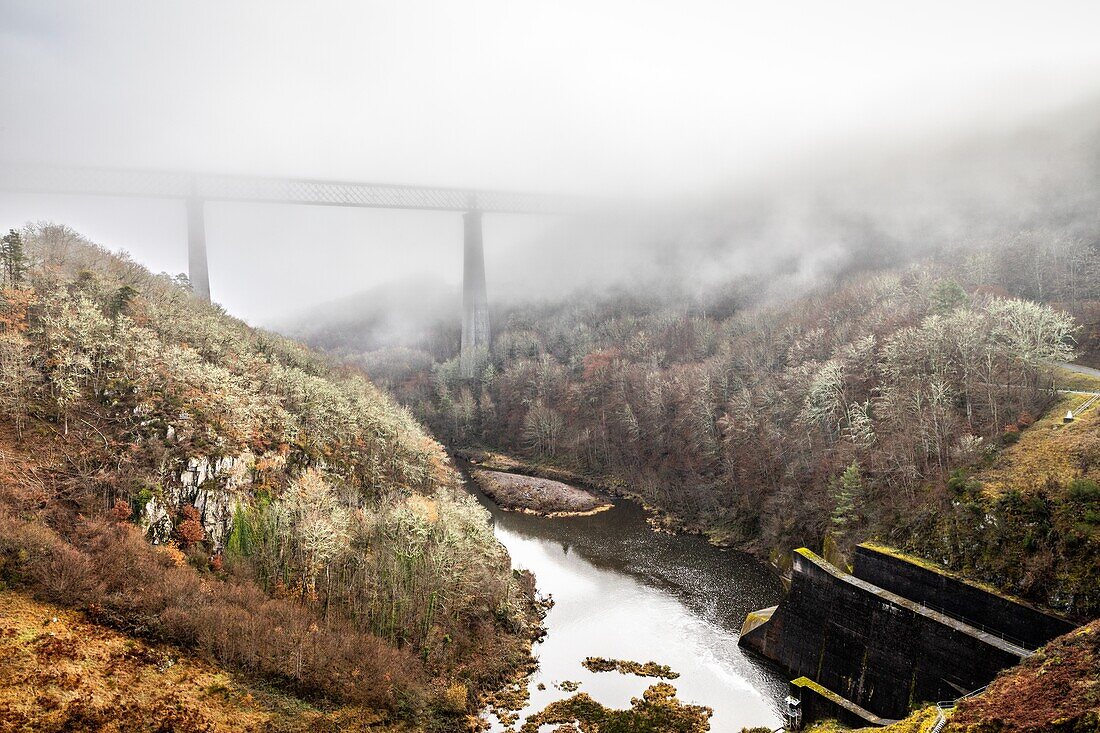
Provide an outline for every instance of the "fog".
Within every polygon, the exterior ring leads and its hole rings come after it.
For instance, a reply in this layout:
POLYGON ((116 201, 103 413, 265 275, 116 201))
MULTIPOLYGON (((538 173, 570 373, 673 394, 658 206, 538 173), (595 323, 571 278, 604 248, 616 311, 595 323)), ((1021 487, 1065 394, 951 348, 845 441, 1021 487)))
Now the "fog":
MULTIPOLYGON (((0 0, 0 161, 167 169, 561 192, 644 202, 626 213, 575 220, 487 215, 485 237, 490 298, 543 297, 575 288, 675 277, 696 287, 739 273, 781 272, 783 288, 836 270, 853 256, 852 240, 875 238, 908 247, 989 233, 978 225, 1015 221, 1045 196, 1092 187, 1100 66, 1095 37, 1100 11, 1095 2, 882 3, 576 2, 367 3, 123 2, 99 3, 0 0)), ((230 311, 256 323, 276 323, 322 302, 409 278, 453 288, 461 278, 461 219, 455 214, 214 202, 206 208, 212 295, 230 311)), ((124 248, 150 268, 174 273, 186 270, 186 226, 180 202, 0 194, 0 224, 5 228, 44 218, 69 225, 110 248, 124 248)))

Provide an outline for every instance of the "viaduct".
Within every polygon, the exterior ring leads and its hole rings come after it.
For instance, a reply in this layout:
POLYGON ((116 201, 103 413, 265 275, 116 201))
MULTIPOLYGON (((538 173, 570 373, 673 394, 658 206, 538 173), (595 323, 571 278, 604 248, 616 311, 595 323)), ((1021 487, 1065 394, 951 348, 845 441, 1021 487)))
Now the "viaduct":
POLYGON ((66 168, 18 165, 0 166, 0 190, 24 193, 59 194, 178 199, 185 203, 187 215, 189 276, 194 294, 209 302, 210 294, 205 225, 205 202, 210 201, 254 202, 320 206, 331 206, 461 212, 463 216, 464 248, 462 330, 460 363, 463 376, 473 377, 480 355, 489 349, 490 337, 482 235, 482 215, 487 213, 558 214, 577 209, 577 202, 541 194, 312 179, 273 178, 174 171, 95 168, 66 168))

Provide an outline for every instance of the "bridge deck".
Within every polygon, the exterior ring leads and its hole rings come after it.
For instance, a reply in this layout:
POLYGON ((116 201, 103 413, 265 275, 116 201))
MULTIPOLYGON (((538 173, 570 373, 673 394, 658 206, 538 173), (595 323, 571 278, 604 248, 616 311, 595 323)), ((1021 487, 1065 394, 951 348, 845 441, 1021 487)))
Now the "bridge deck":
POLYGON ((478 210, 492 213, 555 214, 578 210, 579 202, 568 197, 533 193, 311 179, 281 178, 172 171, 98 168, 67 168, 24 165, 0 165, 0 190, 34 193, 170 198, 376 208, 458 211, 478 210))

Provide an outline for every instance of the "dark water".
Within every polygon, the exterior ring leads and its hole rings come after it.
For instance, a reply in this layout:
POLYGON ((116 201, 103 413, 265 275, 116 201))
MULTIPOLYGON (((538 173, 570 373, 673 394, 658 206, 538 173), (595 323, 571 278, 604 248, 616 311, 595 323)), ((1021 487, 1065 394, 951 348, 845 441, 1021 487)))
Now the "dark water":
POLYGON ((737 637, 746 612, 777 604, 783 590, 779 581, 759 563, 742 553, 714 548, 698 537, 657 534, 646 525, 644 511, 632 502, 621 500, 609 511, 589 517, 551 519, 499 510, 490 500, 471 488, 492 514, 496 535, 510 552, 514 567, 534 572, 540 594, 553 596, 555 605, 546 618, 548 636, 534 648, 540 667, 530 682, 531 700, 521 719, 570 694, 553 687, 564 680, 581 682, 580 689, 608 707, 625 708, 656 680, 615 673, 590 673, 580 663, 587 655, 666 664, 682 676, 672 682, 682 701, 713 707, 712 732, 727 733, 748 726, 779 726, 779 704, 786 694, 785 680, 737 648, 737 637))

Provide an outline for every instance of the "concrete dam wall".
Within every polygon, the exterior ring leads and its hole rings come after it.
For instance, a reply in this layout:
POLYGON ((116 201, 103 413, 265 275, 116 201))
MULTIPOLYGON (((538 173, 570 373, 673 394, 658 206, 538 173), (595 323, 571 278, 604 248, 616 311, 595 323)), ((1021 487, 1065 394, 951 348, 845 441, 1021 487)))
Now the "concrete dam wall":
POLYGON ((1073 623, 1017 600, 975 585, 933 565, 900 557, 888 548, 865 542, 855 549, 853 576, 981 628, 992 631, 1022 646, 1034 649, 1076 628, 1073 623))
MULTIPOLYGON (((804 677, 867 712, 866 722, 903 718, 914 704, 955 698, 989 683, 999 670, 1012 666, 1030 654, 1030 649, 916 602, 910 595, 944 601, 954 592, 950 584, 943 584, 938 595, 930 589, 938 584, 911 569, 912 561, 883 552, 866 552, 860 571, 889 585, 888 589, 837 569, 807 549, 795 551, 790 592, 778 606, 748 615, 739 644, 773 661, 793 677, 804 677)), ((989 602, 998 617, 1019 614, 1007 627, 1019 631, 1036 610, 989 602)), ((975 586, 967 586, 965 603, 956 607, 969 611, 984 607, 978 598, 969 592, 990 593, 975 586)))

